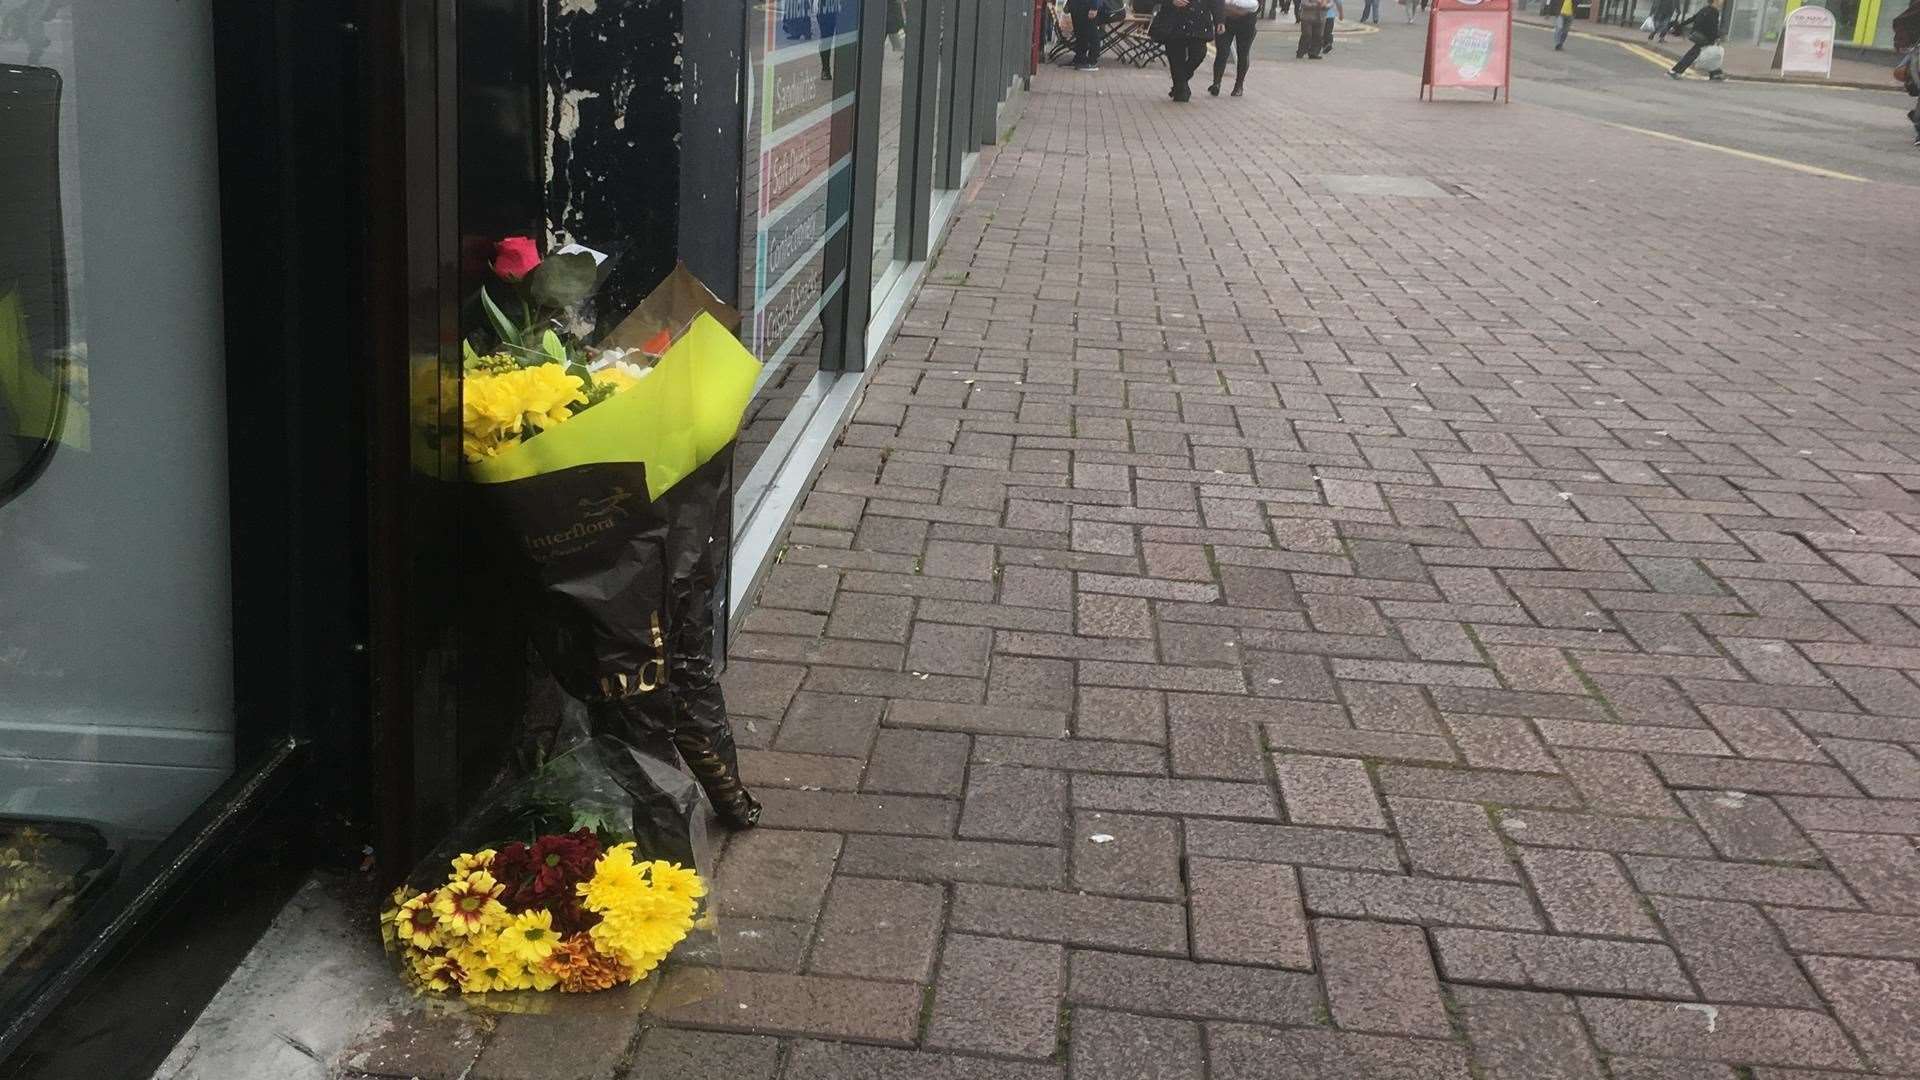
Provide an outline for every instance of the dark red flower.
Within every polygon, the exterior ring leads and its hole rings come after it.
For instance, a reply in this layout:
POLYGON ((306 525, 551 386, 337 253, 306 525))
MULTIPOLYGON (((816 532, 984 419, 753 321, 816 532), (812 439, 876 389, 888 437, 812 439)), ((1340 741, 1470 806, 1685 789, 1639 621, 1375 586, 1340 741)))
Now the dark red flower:
POLYGON ((511 913, 519 914, 533 906, 529 893, 535 877, 533 856, 530 848, 521 842, 512 842, 501 847, 496 854, 491 870, 496 880, 505 887, 501 900, 511 913))
POLYGON ((563 936, 586 932, 602 920, 602 916, 587 909, 581 899, 575 895, 553 903, 550 909, 552 913, 554 930, 563 936))
POLYGON ((543 836, 536 840, 531 851, 533 876, 530 893, 537 901, 545 903, 574 895, 574 886, 589 879, 602 852, 598 839, 590 829, 581 828, 572 833, 543 836))

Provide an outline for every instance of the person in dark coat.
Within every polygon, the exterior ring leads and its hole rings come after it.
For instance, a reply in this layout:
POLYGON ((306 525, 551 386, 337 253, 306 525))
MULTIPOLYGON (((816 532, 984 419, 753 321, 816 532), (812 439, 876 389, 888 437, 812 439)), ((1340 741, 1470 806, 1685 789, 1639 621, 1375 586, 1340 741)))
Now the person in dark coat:
POLYGON ((902 52, 904 48, 906 23, 905 0, 888 0, 886 19, 886 38, 891 48, 896 52, 902 52))
POLYGON ((1296 50, 1296 58, 1321 59, 1329 45, 1328 20, 1330 16, 1329 0, 1297 0, 1296 16, 1300 29, 1296 50))
POLYGON ((1218 97, 1231 53, 1235 61, 1235 82, 1230 96, 1239 97, 1243 95, 1244 82, 1249 65, 1251 48, 1258 29, 1260 10, 1259 6, 1244 10, 1235 10, 1234 0, 1221 0, 1221 20, 1224 28, 1215 44, 1215 58, 1212 84, 1208 88, 1209 94, 1218 97))
POLYGON ((1650 15, 1650 21, 1653 27, 1648 36, 1649 42, 1666 34, 1678 12, 1677 0, 1655 0, 1650 15))
MULTIPOLYGON (((1902 57, 1895 69, 1895 74, 1909 95, 1920 98, 1920 0, 1911 0, 1906 10, 1892 20, 1895 52, 1902 57)), ((1914 147, 1920 150, 1920 102, 1907 113, 1915 132, 1914 147)))
POLYGON ((1074 68, 1083 71, 1097 71, 1099 58, 1104 46, 1104 13, 1103 0, 1067 0, 1066 7, 1074 28, 1074 68))
POLYGON ((1720 0, 1710 0, 1706 5, 1675 26, 1675 31, 1685 31, 1692 46, 1669 71, 1670 77, 1677 80, 1697 59, 1704 48, 1717 42, 1720 37, 1720 0))
POLYGON ((1149 36, 1164 46, 1172 80, 1169 96, 1176 102, 1191 101, 1190 79, 1204 61, 1208 44, 1225 29, 1220 17, 1219 0, 1165 0, 1157 9, 1149 26, 1149 36))

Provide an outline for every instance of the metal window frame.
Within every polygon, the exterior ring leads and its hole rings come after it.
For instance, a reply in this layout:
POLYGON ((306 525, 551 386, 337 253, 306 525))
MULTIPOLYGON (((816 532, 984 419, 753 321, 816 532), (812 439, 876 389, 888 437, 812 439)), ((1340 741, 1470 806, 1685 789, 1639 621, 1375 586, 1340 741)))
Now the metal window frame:
POLYGON ((1003 55, 1007 0, 983 0, 975 8, 975 33, 974 90, 971 102, 973 114, 970 148, 996 144, 998 140, 997 123, 998 104, 1004 95, 1000 75, 1004 68, 1003 55))
MULTIPOLYGON (((957 216, 963 197, 961 189, 977 174, 980 146, 998 142, 1002 104, 1011 98, 1015 77, 1031 78, 1034 0, 906 0, 906 35, 894 254, 897 265, 876 276, 870 266, 850 265, 845 296, 830 308, 850 331, 839 344, 841 367, 823 369, 807 386, 774 441, 740 485, 729 606, 732 622, 739 623, 773 563, 788 527, 836 440, 849 424, 887 341, 900 325, 911 296, 927 280, 932 255, 957 216)), ((877 210, 879 136, 886 98, 880 93, 863 93, 856 100, 853 203, 856 218, 849 232, 853 252, 870 248, 877 225, 870 212, 877 210)), ((873 0, 862 13, 859 73, 861 87, 882 86, 886 48, 884 0, 873 0)))
POLYGON ((977 36, 977 19, 967 19, 962 0, 943 0, 944 19, 951 31, 945 36, 942 63, 948 75, 941 103, 944 113, 939 132, 937 189, 956 190, 963 185, 966 155, 978 145, 972 141, 974 77, 975 73, 974 55, 977 36))
POLYGON ((857 48, 854 134, 852 147, 853 171, 849 197, 850 220, 846 235, 848 257, 846 282, 835 304, 844 328, 836 351, 822 357, 822 369, 842 373, 859 373, 867 367, 867 338, 872 312, 874 235, 877 229, 880 133, 884 109, 885 0, 862 5, 857 48))
POLYGON ((931 248, 932 208, 937 149, 935 137, 937 125, 939 58, 937 54, 944 11, 954 0, 909 0, 908 19, 909 46, 903 94, 910 94, 913 105, 911 123, 903 122, 900 180, 902 190, 898 205, 896 255, 911 264, 927 259, 931 248))

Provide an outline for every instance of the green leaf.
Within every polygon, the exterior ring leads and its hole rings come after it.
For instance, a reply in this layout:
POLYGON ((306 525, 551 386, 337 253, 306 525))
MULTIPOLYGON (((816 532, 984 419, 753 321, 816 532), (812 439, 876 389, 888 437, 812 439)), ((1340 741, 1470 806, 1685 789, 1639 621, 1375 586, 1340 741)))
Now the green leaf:
POLYGON ((592 256, 584 253, 550 255, 524 280, 528 294, 537 304, 551 308, 566 308, 592 294, 598 277, 598 265, 592 256))
POLYGON ((495 303, 490 296, 484 285, 480 290, 480 297, 484 311, 504 344, 512 346, 519 344, 520 332, 495 303))
POLYGON ((480 360, 470 341, 462 339, 463 370, 474 370, 480 366, 480 360))
POLYGON ((567 351, 559 336, 550 329, 544 332, 540 342, 542 351, 556 362, 564 364, 568 362, 567 351))

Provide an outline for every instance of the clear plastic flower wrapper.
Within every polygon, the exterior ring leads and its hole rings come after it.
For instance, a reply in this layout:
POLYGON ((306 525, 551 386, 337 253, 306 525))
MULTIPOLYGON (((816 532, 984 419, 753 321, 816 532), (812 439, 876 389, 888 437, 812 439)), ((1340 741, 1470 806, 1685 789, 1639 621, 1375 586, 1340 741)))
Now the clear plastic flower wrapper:
POLYGON ((524 778, 499 790, 465 819, 412 873, 382 914, 382 937, 406 981, 425 992, 471 994, 525 991, 594 992, 637 983, 652 973, 677 949, 709 945, 718 910, 708 884, 712 857, 706 823, 711 809, 699 784, 673 757, 590 732, 577 722, 566 725, 562 748, 524 778))

